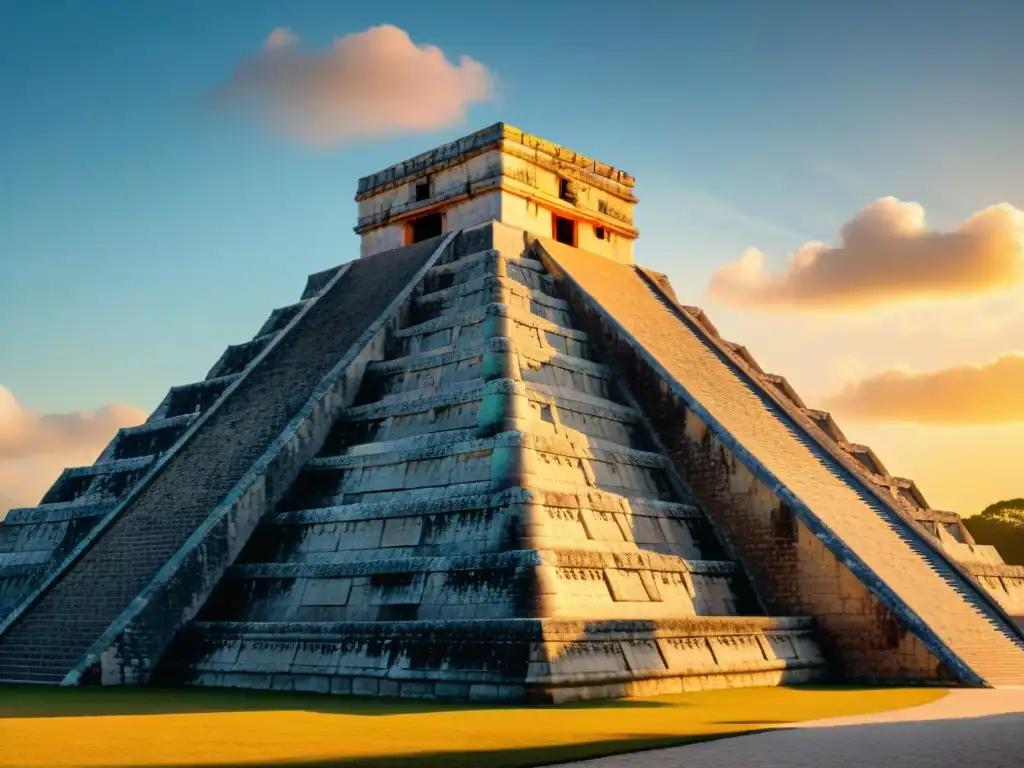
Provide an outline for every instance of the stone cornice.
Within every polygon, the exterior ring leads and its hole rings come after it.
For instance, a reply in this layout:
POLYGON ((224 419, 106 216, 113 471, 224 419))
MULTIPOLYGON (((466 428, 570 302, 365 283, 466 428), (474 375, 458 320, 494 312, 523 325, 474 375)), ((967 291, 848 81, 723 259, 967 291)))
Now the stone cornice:
POLYGON ((356 200, 362 200, 421 176, 451 167, 489 150, 497 149, 552 170, 561 171, 599 187, 630 202, 637 202, 631 191, 635 183, 633 177, 620 170, 515 128, 504 123, 498 123, 463 138, 421 154, 378 172, 359 179, 356 200))

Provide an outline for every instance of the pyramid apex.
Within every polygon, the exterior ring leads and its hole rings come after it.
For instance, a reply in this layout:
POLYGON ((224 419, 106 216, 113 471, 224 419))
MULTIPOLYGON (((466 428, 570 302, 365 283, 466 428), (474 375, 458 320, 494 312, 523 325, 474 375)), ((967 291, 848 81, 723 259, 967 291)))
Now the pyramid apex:
POLYGON ((499 122, 359 179, 357 191, 358 219, 355 231, 362 237, 361 256, 365 256, 492 220, 626 263, 633 262, 633 243, 639 233, 634 224, 633 209, 638 201, 633 191, 634 178, 625 172, 503 122, 499 122))

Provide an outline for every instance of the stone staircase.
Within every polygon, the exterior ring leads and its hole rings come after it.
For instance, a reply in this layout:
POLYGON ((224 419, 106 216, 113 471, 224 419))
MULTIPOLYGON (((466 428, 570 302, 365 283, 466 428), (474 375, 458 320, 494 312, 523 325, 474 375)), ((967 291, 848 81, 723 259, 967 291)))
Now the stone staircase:
POLYGON ((242 374, 245 368, 325 286, 327 280, 338 271, 334 268, 309 277, 300 301, 275 310, 251 341, 229 347, 202 381, 172 388, 143 425, 120 429, 92 466, 66 468, 36 507, 12 509, 0 523, 0 622, 29 596, 78 545, 131 491, 162 456, 173 448, 197 419, 212 408, 230 385, 242 374))
MULTIPOLYGON (((592 257, 546 240, 538 240, 537 251, 566 281, 577 302, 591 313, 594 325, 654 374, 665 392, 671 391, 686 411, 686 426, 694 439, 677 456, 695 478, 702 473, 733 471, 726 465, 700 466, 697 430, 706 428, 714 439, 788 507, 809 530, 963 683, 999 685, 1024 685, 1024 641, 1020 631, 985 591, 949 559, 890 502, 864 482, 848 457, 817 435, 809 420, 772 393, 738 363, 734 352, 708 332, 698 317, 678 306, 673 297, 631 267, 592 257)), ((718 522, 714 503, 708 510, 718 522)), ((708 495, 716 491, 709 480, 708 495)))
POLYGON ((160 677, 200 684, 418 696, 551 700, 814 679, 824 671, 807 619, 768 619, 749 583, 679 479, 628 392, 622 389, 542 264, 524 254, 524 233, 494 223, 460 234, 451 255, 428 270, 404 326, 396 329, 383 359, 368 364, 356 400, 340 414, 321 449, 306 465, 274 514, 265 518, 201 612, 165 659, 160 677))
POLYGON ((157 659, 178 628, 206 599, 202 589, 228 565, 262 512, 247 494, 256 485, 259 496, 273 499, 273 483, 290 484, 287 471, 278 466, 279 476, 248 477, 256 462, 284 449, 298 454, 310 448, 278 440, 314 395, 326 377, 442 243, 437 239, 313 276, 301 303, 275 312, 254 341, 229 348, 203 383, 173 389, 146 425, 121 432, 94 467, 66 471, 38 510, 13 511, 2 531, 69 519, 89 508, 91 517, 103 516, 0 625, 0 681, 52 683, 99 675, 99 657, 109 658, 116 682, 147 674, 145 666, 157 659), (253 507, 211 522, 211 514, 240 499, 253 507), (204 550, 204 536, 219 535, 213 547, 204 550), (129 661, 122 657, 129 645, 137 654, 129 661), (134 621, 148 610, 145 622, 134 621), (141 669, 124 671, 129 663, 141 669))

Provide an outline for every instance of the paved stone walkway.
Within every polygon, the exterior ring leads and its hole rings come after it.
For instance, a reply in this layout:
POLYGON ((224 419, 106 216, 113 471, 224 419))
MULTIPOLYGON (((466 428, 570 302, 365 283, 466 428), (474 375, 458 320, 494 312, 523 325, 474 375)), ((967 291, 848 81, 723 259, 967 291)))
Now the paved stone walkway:
POLYGON ((778 768, 854 768, 884 766, 891 768, 975 768, 1024 768, 1024 689, 1006 690, 955 690, 939 701, 918 707, 868 715, 814 721, 775 731, 691 745, 565 764, 561 768, 778 768))

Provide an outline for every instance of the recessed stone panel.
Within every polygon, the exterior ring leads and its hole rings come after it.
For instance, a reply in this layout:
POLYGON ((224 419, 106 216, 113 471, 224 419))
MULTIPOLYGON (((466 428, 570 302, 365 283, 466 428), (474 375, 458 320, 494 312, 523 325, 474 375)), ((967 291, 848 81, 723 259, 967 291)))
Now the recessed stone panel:
POLYGON ((618 602, 650 602, 650 597, 638 571, 632 571, 608 568, 603 571, 612 597, 618 602))
POLYGON ((343 606, 347 603, 351 590, 351 580, 343 578, 310 578, 304 580, 304 587, 301 593, 301 606, 343 606))
POLYGON ((385 520, 380 544, 381 548, 396 547, 409 547, 419 545, 422 534, 424 522, 422 517, 404 517, 402 518, 393 518, 385 520))
POLYGON ((670 670, 711 670, 717 666, 717 661, 708 644, 707 640, 702 637, 685 637, 681 638, 665 638, 657 641, 663 657, 666 661, 670 670))
POLYGON ((659 672, 667 668, 666 664, 659 649, 658 644, 655 640, 626 640, 621 643, 622 651, 630 670, 635 673, 659 672))

